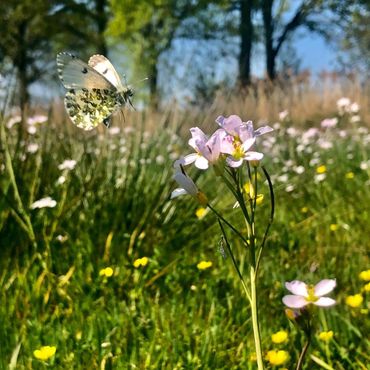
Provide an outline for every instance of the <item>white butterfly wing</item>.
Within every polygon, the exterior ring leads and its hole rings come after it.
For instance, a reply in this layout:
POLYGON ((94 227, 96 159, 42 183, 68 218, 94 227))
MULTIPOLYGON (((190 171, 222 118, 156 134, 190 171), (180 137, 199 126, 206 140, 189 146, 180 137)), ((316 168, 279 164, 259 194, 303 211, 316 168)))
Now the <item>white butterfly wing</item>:
POLYGON ((62 52, 57 55, 57 64, 59 77, 61 80, 65 88, 70 89, 80 89, 84 88, 89 89, 103 89, 116 90, 116 86, 109 81, 105 76, 98 71, 71 54, 62 52))
POLYGON ((120 78, 119 75, 112 64, 105 56, 97 54, 90 57, 88 64, 90 66, 104 76, 107 80, 111 82, 113 86, 115 86, 118 91, 123 91, 123 86, 120 78))

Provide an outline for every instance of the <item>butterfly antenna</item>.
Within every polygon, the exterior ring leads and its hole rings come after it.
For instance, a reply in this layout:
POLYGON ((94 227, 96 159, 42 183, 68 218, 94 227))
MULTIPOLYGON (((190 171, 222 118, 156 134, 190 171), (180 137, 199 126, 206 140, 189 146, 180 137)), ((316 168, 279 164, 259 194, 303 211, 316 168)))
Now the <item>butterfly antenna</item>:
POLYGON ((135 83, 130 85, 130 86, 134 86, 138 85, 138 84, 146 81, 150 79, 147 77, 145 78, 140 80, 135 82, 135 83))

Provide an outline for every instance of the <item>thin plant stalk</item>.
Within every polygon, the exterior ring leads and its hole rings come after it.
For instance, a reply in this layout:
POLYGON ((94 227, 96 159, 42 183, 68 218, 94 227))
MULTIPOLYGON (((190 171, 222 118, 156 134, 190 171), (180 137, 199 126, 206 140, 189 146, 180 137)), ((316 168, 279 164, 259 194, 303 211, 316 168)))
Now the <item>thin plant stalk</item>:
POLYGON ((307 337, 307 341, 304 346, 301 352, 300 356, 298 360, 297 365, 295 370, 301 370, 304 362, 304 359, 306 355, 311 342, 311 337, 309 334, 307 337))
MULTIPOLYGON (((11 158, 5 126, 5 122, 4 121, 0 123, 0 134, 1 142, 3 147, 5 158, 5 165, 10 181, 13 190, 14 198, 16 205, 16 211, 19 217, 15 219, 20 223, 21 227, 26 230, 26 232, 35 250, 37 246, 36 239, 32 224, 29 215, 26 211, 21 198, 15 176, 11 158)), ((5 116, 5 112, 6 106, 4 106, 3 118, 5 116)))
POLYGON ((233 263, 233 265, 235 269, 242 284, 244 290, 249 301, 251 302, 251 296, 247 286, 241 273, 238 266, 233 253, 231 247, 229 243, 223 227, 220 219, 218 217, 218 222, 223 235, 224 240, 233 263))

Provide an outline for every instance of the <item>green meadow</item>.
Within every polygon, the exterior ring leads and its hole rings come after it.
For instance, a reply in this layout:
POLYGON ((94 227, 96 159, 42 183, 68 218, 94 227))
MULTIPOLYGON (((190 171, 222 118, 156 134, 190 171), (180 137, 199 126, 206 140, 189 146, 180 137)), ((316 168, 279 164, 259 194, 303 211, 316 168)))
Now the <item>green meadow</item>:
MULTIPOLYGON (((214 214, 204 209, 189 195, 170 200, 171 192, 177 187, 172 178, 174 160, 193 151, 188 145, 189 127, 198 126, 208 133, 218 128, 214 121, 219 114, 239 114, 244 121, 250 119, 241 102, 235 110, 232 105, 220 112, 215 106, 208 112, 188 112, 172 109, 155 114, 147 110, 125 113, 125 122, 116 122, 108 129, 102 126, 89 133, 75 127, 59 109, 50 110, 47 117, 37 116, 22 128, 9 117, 3 117, 0 161, 0 369, 256 369, 252 328, 249 307, 229 256, 220 243, 221 233, 214 214), (41 346, 50 346, 51 355, 42 360, 41 346), (44 203, 34 203, 49 196, 44 203)), ((262 257, 258 286, 258 300, 263 353, 273 350, 287 351, 288 359, 276 366, 264 358, 266 369, 294 369, 304 340, 302 333, 287 318, 281 298, 288 293, 283 283, 297 279, 313 284, 323 279, 336 279, 338 285, 330 295, 338 303, 332 308, 318 308, 315 312, 312 342, 303 369, 370 369, 369 345, 369 275, 370 169, 370 122, 364 119, 361 111, 338 113, 335 102, 327 109, 332 114, 325 116, 320 111, 312 112, 310 119, 276 115, 268 122, 275 130, 258 141, 258 149, 265 154, 262 163, 271 176, 275 194, 275 216, 262 257), (287 332, 287 339, 277 344, 270 336, 280 331, 287 332), (337 117, 336 127, 322 127, 321 120, 337 117), (328 338, 319 333, 333 331, 333 338, 328 338)), ((222 183, 217 181, 211 170, 201 171, 192 166, 188 173, 207 196, 211 204, 228 220, 245 232, 240 211, 222 183)), ((269 215, 269 191, 260 168, 257 238, 269 215)), ((240 271, 248 276, 245 248, 229 234, 240 271)), ((255 118, 255 127, 262 126, 255 118)))

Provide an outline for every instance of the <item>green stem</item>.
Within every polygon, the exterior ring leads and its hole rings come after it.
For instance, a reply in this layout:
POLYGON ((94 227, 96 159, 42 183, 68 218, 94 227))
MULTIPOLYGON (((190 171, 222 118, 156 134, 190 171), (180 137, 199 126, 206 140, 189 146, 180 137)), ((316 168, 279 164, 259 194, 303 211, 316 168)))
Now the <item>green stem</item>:
POLYGON ((233 253, 231 249, 231 247, 229 243, 220 219, 218 218, 219 225, 221 229, 225 242, 233 263, 233 265, 238 275, 246 295, 249 301, 250 303, 251 301, 251 296, 247 286, 241 273, 237 264, 233 253))
POLYGON ((311 336, 308 336, 307 339, 307 341, 304 346, 300 355, 296 368, 296 370, 301 370, 303 365, 304 359, 307 353, 307 351, 310 345, 311 341, 311 336))
POLYGON ((270 202, 271 206, 270 215, 264 234, 263 239, 258 251, 257 258, 257 271, 258 269, 261 257, 265 244, 269 230, 272 224, 274 218, 275 208, 275 199, 272 182, 270 177, 266 169, 262 166, 262 169, 265 175, 266 179, 268 183, 270 194, 270 202))
POLYGON ((35 236, 32 224, 30 218, 23 205, 19 192, 12 164, 12 161, 7 141, 7 137, 5 127, 5 122, 0 123, 0 135, 2 144, 4 149, 5 161, 6 170, 7 170, 13 190, 15 202, 20 218, 24 220, 24 224, 25 224, 28 236, 33 246, 36 250, 37 245, 35 236))
POLYGON ((207 204, 207 208, 208 207, 214 212, 216 216, 220 219, 238 235, 247 246, 249 246, 249 244, 248 242, 238 230, 225 219, 209 204, 207 204))
POLYGON ((257 361, 258 370, 264 370, 262 351, 261 346, 261 341, 259 328, 258 319, 257 296, 256 278, 257 276, 256 272, 253 266, 251 266, 250 269, 251 301, 251 308, 252 322, 254 337, 255 346, 257 361))

